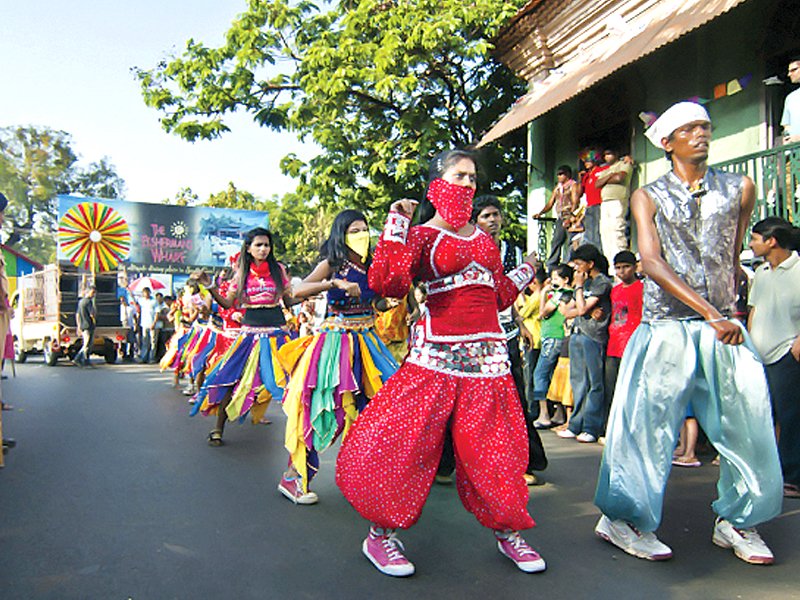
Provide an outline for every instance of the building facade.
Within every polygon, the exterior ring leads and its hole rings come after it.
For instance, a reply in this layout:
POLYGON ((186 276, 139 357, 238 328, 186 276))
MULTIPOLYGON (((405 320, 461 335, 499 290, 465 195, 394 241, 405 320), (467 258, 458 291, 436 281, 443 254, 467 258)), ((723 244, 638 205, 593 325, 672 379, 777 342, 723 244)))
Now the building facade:
MULTIPOLYGON (((783 99, 792 89, 785 76, 789 58, 800 54, 800 13, 794 0, 533 0, 516 15, 496 40, 496 57, 528 82, 530 91, 483 138, 482 145, 518 126, 528 126, 529 141, 528 215, 539 212, 552 190, 558 165, 578 166, 578 153, 587 147, 615 149, 635 159, 634 188, 654 180, 670 167, 663 152, 648 143, 643 132, 652 119, 675 102, 690 99, 704 104, 715 126, 709 161, 722 167, 748 173, 756 181, 759 202, 754 219, 776 213, 798 223, 800 199, 800 144, 782 145, 780 127, 783 99)), ((528 247, 540 249, 547 236, 529 220, 528 247)))

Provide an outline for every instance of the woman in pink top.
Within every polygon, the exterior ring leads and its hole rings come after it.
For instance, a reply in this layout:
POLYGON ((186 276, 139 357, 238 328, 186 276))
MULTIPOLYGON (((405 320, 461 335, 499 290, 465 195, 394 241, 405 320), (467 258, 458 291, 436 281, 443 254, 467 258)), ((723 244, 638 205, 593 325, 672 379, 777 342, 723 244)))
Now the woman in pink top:
POLYGON ((219 361, 206 376, 203 386, 198 393, 192 413, 217 414, 216 427, 209 433, 208 445, 221 446, 225 420, 244 420, 249 413, 254 424, 260 420, 273 396, 281 398, 288 376, 278 363, 276 355, 278 349, 290 339, 281 305, 282 299, 291 296, 290 281, 285 269, 274 257, 272 234, 264 228, 255 228, 246 234, 239 257, 236 274, 223 297, 207 273, 202 271, 192 276, 206 287, 221 307, 230 308, 236 302, 245 312, 239 334, 219 361))

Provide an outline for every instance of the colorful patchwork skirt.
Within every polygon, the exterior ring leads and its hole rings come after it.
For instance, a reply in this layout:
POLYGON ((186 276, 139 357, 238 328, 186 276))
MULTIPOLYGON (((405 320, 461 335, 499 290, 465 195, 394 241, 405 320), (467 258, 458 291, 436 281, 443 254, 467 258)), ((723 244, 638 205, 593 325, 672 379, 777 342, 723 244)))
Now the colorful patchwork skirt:
POLYGON ((329 317, 323 324, 318 334, 301 338, 283 346, 278 355, 283 367, 291 376, 283 401, 283 409, 287 417, 285 445, 290 454, 292 463, 301 476, 305 488, 319 467, 318 453, 324 451, 341 435, 345 435, 360 412, 398 367, 397 361, 374 331, 372 316, 358 317, 329 317))
POLYGON ((243 422, 249 414, 254 424, 261 419, 273 397, 281 398, 288 379, 287 373, 278 361, 278 349, 291 340, 291 334, 282 328, 243 326, 236 336, 225 351, 207 371, 202 387, 196 396, 191 415, 199 413, 206 415, 217 414, 220 404, 227 394, 231 394, 231 399, 226 408, 227 419, 243 422))

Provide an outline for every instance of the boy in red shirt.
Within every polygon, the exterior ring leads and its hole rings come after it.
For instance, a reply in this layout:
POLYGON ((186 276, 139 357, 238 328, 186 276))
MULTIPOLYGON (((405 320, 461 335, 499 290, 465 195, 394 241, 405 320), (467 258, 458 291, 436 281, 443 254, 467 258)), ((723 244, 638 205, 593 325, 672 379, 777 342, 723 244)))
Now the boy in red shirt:
POLYGON ((605 387, 606 409, 610 407, 614 394, 621 358, 630 337, 641 322, 643 297, 643 284, 636 276, 637 259, 631 251, 622 251, 614 256, 615 275, 621 282, 612 288, 611 295, 612 312, 609 328, 609 338, 605 361, 605 387))

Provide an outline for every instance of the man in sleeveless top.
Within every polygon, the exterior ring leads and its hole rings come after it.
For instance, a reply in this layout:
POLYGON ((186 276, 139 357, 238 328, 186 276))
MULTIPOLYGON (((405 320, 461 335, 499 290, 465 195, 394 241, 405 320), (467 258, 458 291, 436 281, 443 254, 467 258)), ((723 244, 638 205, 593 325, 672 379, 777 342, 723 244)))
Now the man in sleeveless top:
POLYGON ((595 499, 603 514, 594 532, 631 555, 650 560, 670 559, 672 550, 656 538, 676 438, 690 401, 696 417, 720 455, 719 498, 711 505, 718 516, 713 528, 712 543, 733 550, 738 558, 753 564, 772 564, 774 556, 753 527, 779 514, 782 500, 782 479, 773 430, 768 392, 763 367, 744 329, 730 318, 735 300, 735 280, 743 238, 754 204, 754 184, 749 178, 708 168, 707 161, 711 132, 711 122, 703 106, 684 101, 668 109, 646 133, 651 142, 666 151, 673 170, 633 194, 632 207, 638 231, 642 268, 648 276, 644 289, 643 320, 630 339, 623 356, 611 411, 595 499))
POLYGON ((549 200, 541 210, 532 216, 533 219, 539 219, 555 206, 555 219, 550 254, 546 262, 549 269, 562 262, 561 256, 566 254, 563 249, 567 247, 568 235, 563 226, 563 215, 567 213, 572 214, 578 209, 579 201, 579 186, 572 178, 572 169, 567 165, 561 165, 557 171, 557 183, 549 200))

